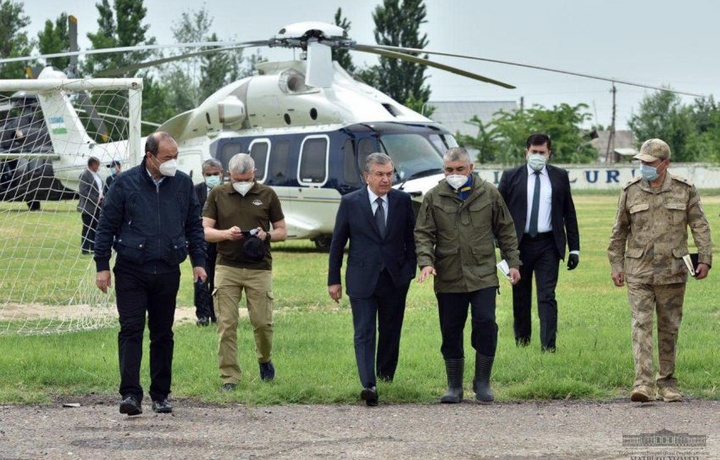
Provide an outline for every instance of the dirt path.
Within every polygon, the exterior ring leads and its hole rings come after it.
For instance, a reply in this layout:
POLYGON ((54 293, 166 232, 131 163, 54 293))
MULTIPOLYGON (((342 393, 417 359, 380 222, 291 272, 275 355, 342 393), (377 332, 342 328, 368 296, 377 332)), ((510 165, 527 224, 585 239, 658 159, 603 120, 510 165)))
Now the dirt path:
POLYGON ((115 401, 88 398, 75 408, 63 407, 64 400, 49 406, 0 406, 0 459, 235 459, 304 459, 308 458, 439 459, 453 458, 492 459, 621 459, 664 460, 690 458, 701 460, 720 459, 720 401, 693 401, 681 403, 652 403, 643 405, 622 401, 598 403, 578 402, 530 402, 483 405, 468 402, 458 405, 381 405, 375 409, 359 405, 301 405, 264 407, 230 406, 210 406, 187 400, 174 401, 176 411, 171 415, 154 415, 146 403, 144 414, 133 418, 119 415, 115 401), (623 436, 649 435, 636 447, 623 444, 623 436), (689 441, 701 444, 694 447, 682 446, 689 441))

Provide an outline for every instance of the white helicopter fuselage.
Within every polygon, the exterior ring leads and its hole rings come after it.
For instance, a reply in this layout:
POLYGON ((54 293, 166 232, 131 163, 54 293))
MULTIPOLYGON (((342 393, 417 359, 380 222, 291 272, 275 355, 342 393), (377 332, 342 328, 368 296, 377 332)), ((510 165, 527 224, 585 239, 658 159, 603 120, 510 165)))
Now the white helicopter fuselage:
MULTIPOLYGON (((334 62, 332 84, 322 89, 305 84, 305 61, 261 63, 257 68, 260 74, 240 80, 218 90, 195 109, 180 114, 164 123, 159 129, 168 132, 177 140, 179 149, 179 169, 191 175, 196 183, 202 182, 202 162, 210 158, 217 158, 226 169, 230 157, 241 152, 248 153, 255 159, 257 180, 274 188, 282 203, 290 238, 301 238, 326 239, 332 234, 336 212, 342 195, 365 186, 362 176, 365 158, 372 152, 382 151, 393 157, 396 173, 395 186, 412 194, 417 200, 441 178, 442 152, 457 145, 451 134, 427 118, 403 106, 377 90, 354 79, 334 62)), ((55 152, 61 157, 53 166, 59 179, 69 188, 77 189, 78 177, 91 155, 103 162, 120 161, 127 167, 133 165, 127 157, 127 142, 99 144, 90 139, 67 96, 56 94, 39 98, 45 114, 62 114, 46 116, 55 152)))

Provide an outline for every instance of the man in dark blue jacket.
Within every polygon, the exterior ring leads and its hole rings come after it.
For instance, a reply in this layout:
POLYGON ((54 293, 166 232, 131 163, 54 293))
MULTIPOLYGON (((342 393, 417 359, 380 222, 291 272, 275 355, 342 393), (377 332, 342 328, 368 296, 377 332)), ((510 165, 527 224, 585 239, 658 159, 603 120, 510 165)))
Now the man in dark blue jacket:
POLYGON ((342 295, 341 270, 344 246, 350 241, 346 273, 347 293, 350 299, 353 318, 355 351, 358 370, 363 389, 360 396, 369 407, 379 404, 376 386, 376 366, 378 379, 392 382, 398 362, 400 338, 408 289, 411 279, 415 276, 416 258, 414 236, 415 215, 412 208, 410 195, 392 188, 394 169, 391 158, 385 154, 373 153, 368 156, 363 174, 368 186, 342 197, 336 220, 329 258, 328 291, 333 300, 339 301, 342 295), (376 321, 378 330, 377 353, 377 365, 375 355, 376 321))
POLYGON ((189 254, 192 262, 194 280, 205 280, 205 245, 199 206, 190 176, 177 171, 178 148, 174 139, 166 132, 156 132, 147 138, 144 158, 140 165, 117 177, 105 201, 97 231, 94 257, 97 269, 96 284, 105 293, 112 284, 109 264, 112 246, 117 254, 114 270, 117 307, 119 315, 120 331, 118 336, 121 404, 120 413, 135 415, 142 413, 143 390, 140 384, 140 369, 146 312, 150 337, 150 393, 153 411, 160 413, 173 412, 167 398, 170 392, 174 343, 172 329, 180 278, 180 264, 189 254))

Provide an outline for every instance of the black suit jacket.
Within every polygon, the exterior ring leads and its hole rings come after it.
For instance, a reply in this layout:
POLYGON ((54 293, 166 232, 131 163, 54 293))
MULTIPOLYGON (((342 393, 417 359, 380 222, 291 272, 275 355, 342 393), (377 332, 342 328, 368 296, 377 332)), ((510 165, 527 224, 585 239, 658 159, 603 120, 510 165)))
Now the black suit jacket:
POLYGON ((207 185, 203 182, 194 186, 195 193, 202 210, 207 199, 208 194, 207 185))
MULTIPOLYGON (((545 164, 552 187, 551 224, 555 243, 560 259, 564 259, 566 243, 570 251, 580 249, 578 224, 567 171, 551 165, 545 164)), ((521 243, 526 223, 527 209, 527 188, 528 174, 527 167, 524 163, 521 167, 511 169, 503 172, 498 188, 511 213, 515 226, 519 243, 521 243)))
POLYGON ((345 244, 350 241, 347 263, 346 278, 346 291, 348 296, 358 298, 371 297, 377 284, 381 268, 386 267, 395 286, 407 288, 416 271, 416 256, 413 232, 415 223, 415 217, 409 194, 393 189, 388 194, 388 212, 385 238, 381 238, 375 220, 369 198, 367 187, 363 188, 342 197, 336 219, 329 257, 328 285, 341 284, 341 269, 345 244))

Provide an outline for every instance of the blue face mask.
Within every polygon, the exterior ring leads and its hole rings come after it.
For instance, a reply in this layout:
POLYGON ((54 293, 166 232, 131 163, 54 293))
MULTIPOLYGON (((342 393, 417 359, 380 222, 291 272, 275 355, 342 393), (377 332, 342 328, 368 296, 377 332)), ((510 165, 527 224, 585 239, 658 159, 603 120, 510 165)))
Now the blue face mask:
POLYGON ((644 164, 640 164, 640 169, 641 177, 646 180, 650 182, 658 178, 660 176, 657 172, 657 168, 655 167, 644 164))

